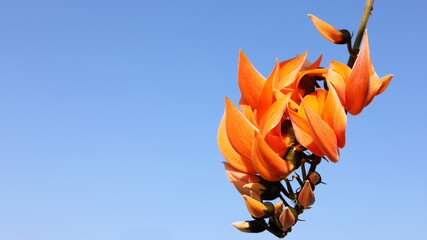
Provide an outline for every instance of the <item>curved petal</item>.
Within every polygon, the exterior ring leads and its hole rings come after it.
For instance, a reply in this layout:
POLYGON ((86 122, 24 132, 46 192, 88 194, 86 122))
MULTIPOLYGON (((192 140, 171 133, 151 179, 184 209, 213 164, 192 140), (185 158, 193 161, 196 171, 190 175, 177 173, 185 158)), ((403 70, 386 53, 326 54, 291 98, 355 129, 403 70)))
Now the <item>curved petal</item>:
POLYGON ((368 106, 376 95, 380 88, 382 83, 379 77, 376 72, 372 69, 372 74, 370 78, 370 81, 369 92, 365 103, 365 107, 368 106))
POLYGON ((308 149, 315 154, 321 156, 323 155, 323 153, 317 145, 311 135, 311 131, 305 114, 302 107, 300 107, 298 113, 291 109, 288 111, 292 125, 297 141, 303 146, 308 149))
POLYGON ((273 71, 273 72, 266 81, 262 88, 261 93, 258 100, 257 109, 256 107, 257 113, 256 112, 257 118, 257 120, 260 121, 264 114, 273 103, 275 99, 274 100, 273 82, 278 82, 278 78, 279 74, 278 75, 279 68, 279 64, 277 63, 273 71))
POLYGON ((218 131, 217 140, 219 148, 220 151, 225 159, 235 168, 243 172, 251 174, 255 174, 256 172, 254 168, 251 160, 243 156, 236 152, 230 143, 227 134, 226 130, 225 117, 225 113, 221 121, 218 131))
POLYGON ((265 143, 266 142, 275 153, 282 157, 283 157, 289 148, 290 146, 291 145, 287 144, 286 140, 289 140, 285 137, 274 135, 271 132, 264 136, 265 143))
POLYGON ((337 144, 339 148, 343 148, 345 145, 345 133, 347 118, 343 107, 334 88, 329 86, 328 94, 326 98, 323 111, 321 117, 329 126, 331 126, 334 131, 337 138, 337 144))
POLYGON ((367 31, 366 30, 363 39, 363 44, 359 54, 351 71, 346 82, 346 104, 345 106, 349 113, 353 115, 357 115, 362 111, 365 106, 366 101, 368 97, 370 85, 370 73, 372 66, 371 60, 369 55, 369 47, 367 31))
POLYGON ((258 125, 256 121, 255 115, 252 109, 253 108, 248 105, 240 105, 242 112, 246 119, 256 127, 258 128, 258 125))
POLYGON ((328 72, 326 76, 327 81, 334 87, 336 91, 343 106, 345 106, 345 95, 346 83, 345 81, 350 73, 351 69, 346 65, 342 63, 335 61, 331 61, 330 63, 328 72))
POLYGON ((227 135, 230 143, 234 150, 241 155, 248 159, 251 159, 252 153, 252 146, 255 136, 255 132, 258 131, 257 128, 250 123, 237 108, 228 98, 225 98, 226 102, 225 125, 227 135))
POLYGON ((291 172, 293 168, 292 164, 284 160, 273 151, 263 139, 262 135, 257 134, 256 139, 254 143, 253 150, 253 161, 255 168, 262 177, 270 181, 279 181, 285 177, 291 172))
POLYGON ((230 181, 239 181, 247 183, 255 183, 260 181, 260 179, 258 176, 249 174, 241 171, 238 169, 232 166, 230 163, 226 162, 222 162, 224 165, 226 173, 227 176, 230 181))
POLYGON ((244 185, 248 184, 246 183, 241 181, 235 180, 231 181, 230 181, 235 187, 241 195, 250 195, 250 189, 244 188, 244 185))
POLYGON ((311 109, 305 101, 305 99, 302 99, 302 105, 307 116, 308 124, 310 128, 311 135, 314 141, 319 148, 323 153, 322 155, 326 155, 331 161, 336 162, 339 160, 339 156, 337 140, 335 133, 331 127, 318 115, 316 113, 313 109, 311 109))
POLYGON ((322 59, 322 55, 321 53, 317 60, 311 64, 306 70, 318 69, 320 65, 322 59))
POLYGON ((288 62, 280 68, 280 80, 277 85, 273 85, 275 89, 281 90, 281 89, 286 87, 294 83, 300 70, 301 70, 304 64, 308 51, 305 51, 303 54, 288 62))
POLYGON ((290 98, 291 94, 290 92, 289 94, 285 95, 279 99, 271 105, 263 116, 260 122, 260 130, 261 134, 265 136, 268 132, 279 124, 284 114, 287 107, 287 104, 290 98))
POLYGON ((388 86, 391 80, 394 75, 392 74, 390 74, 385 76, 380 79, 382 83, 381 87, 380 88, 377 93, 377 95, 381 94, 388 86))
POLYGON ((246 56, 241 49, 239 53, 238 74, 238 79, 239 87, 241 91, 242 95, 241 99, 239 103, 251 106, 254 110, 256 107, 258 102, 258 98, 265 81, 265 78, 259 73, 246 56))
POLYGON ((258 147, 254 143, 253 152, 253 163, 256 170, 259 175, 265 179, 271 181, 279 181, 283 179, 272 173, 271 173, 269 168, 265 162, 263 157, 258 147))
POLYGON ((328 93, 329 92, 324 89, 318 88, 316 91, 308 95, 307 95, 303 98, 306 104, 320 116, 323 110, 325 103, 326 98, 328 93))

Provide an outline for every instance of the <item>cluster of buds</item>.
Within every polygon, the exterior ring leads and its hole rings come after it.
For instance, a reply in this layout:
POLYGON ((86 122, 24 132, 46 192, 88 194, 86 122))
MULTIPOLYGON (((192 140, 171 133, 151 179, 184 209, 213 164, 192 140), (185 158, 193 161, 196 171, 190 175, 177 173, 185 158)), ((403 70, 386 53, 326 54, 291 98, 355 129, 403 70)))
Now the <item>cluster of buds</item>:
MULTIPOLYGON (((249 221, 233 223, 236 228, 244 232, 260 232, 267 230, 279 237, 284 237, 298 220, 298 216, 315 202, 314 192, 315 186, 321 182, 320 174, 316 170, 317 165, 325 158, 333 162, 339 161, 339 149, 345 147, 345 132, 348 113, 356 116, 371 102, 374 97, 385 90, 393 76, 378 77, 373 67, 370 56, 367 31, 365 31, 362 46, 352 67, 336 61, 331 61, 328 68, 320 68, 321 56, 311 64, 307 59, 307 52, 286 61, 277 61, 273 70, 267 78, 260 74, 241 50, 240 52, 238 70, 238 82, 241 92, 241 97, 238 108, 226 97, 225 102, 225 112, 218 130, 218 146, 226 161, 224 163, 227 176, 242 196, 253 219, 249 221), (296 173, 299 168, 300 174, 296 173)), ((345 30, 338 30, 313 15, 309 15, 322 35, 332 42, 340 44, 351 42, 350 34, 345 30)))

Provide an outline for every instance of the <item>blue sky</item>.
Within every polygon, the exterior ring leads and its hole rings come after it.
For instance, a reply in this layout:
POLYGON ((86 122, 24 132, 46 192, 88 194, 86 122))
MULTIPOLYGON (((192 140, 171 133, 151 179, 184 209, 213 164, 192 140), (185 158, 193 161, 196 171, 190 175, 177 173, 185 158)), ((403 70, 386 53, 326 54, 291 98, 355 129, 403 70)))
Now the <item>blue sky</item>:
MULTIPOLYGON (((46 1, 4 1, 0 2, 0 240, 110 240, 157 239, 161 240, 202 239, 276 239, 272 234, 243 234, 229 225, 233 222, 250 219, 242 198, 227 180, 221 163, 223 159, 216 146, 216 131, 224 109, 224 96, 228 96, 236 103, 240 97, 236 79, 238 50, 242 48, 256 67, 266 76, 271 70, 277 58, 285 60, 309 49, 309 59, 315 60, 320 53, 324 54, 323 67, 331 60, 347 61, 346 47, 332 44, 319 35, 306 14, 315 14, 337 27, 356 32, 365 1, 312 0, 296 1, 189 1, 46 1)), ((287 239, 403 239, 423 239, 427 211, 425 181, 426 158, 424 153, 427 115, 422 72, 425 68, 427 30, 424 26, 427 7, 424 1, 416 0, 404 5, 401 0, 376 1, 368 26, 372 60, 380 76, 392 73, 396 75, 387 90, 359 115, 350 117, 347 130, 347 145, 341 152, 341 162, 321 164, 320 171, 327 185, 316 188, 316 204, 301 216, 308 221, 298 223, 287 239)))

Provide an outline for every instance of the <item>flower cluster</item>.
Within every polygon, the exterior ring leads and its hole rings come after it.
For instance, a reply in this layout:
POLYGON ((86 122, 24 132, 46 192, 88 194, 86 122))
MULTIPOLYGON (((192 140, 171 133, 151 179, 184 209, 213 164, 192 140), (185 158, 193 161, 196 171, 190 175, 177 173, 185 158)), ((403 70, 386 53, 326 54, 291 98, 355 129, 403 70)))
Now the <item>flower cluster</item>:
MULTIPOLYGON (((320 68, 321 56, 311 64, 307 59, 307 52, 289 60, 277 61, 275 67, 267 78, 260 74, 241 50, 238 65, 238 79, 241 95, 238 107, 225 97, 225 111, 218 132, 218 146, 226 161, 224 163, 227 176, 243 197, 249 212, 255 220, 235 223, 235 227, 244 232, 259 232, 267 230, 279 237, 284 237, 298 220, 298 216, 314 202, 314 188, 321 180, 320 175, 315 171, 322 158, 326 158, 333 162, 339 161, 339 149, 345 146, 345 136, 347 113, 357 115, 371 102, 374 97, 385 90, 393 75, 379 78, 373 67, 370 56, 367 31, 365 31, 362 47, 352 67, 336 61, 331 61, 328 68, 320 68), (302 172, 302 179, 296 172, 289 180, 288 177, 299 167, 302 172), (298 184, 295 192, 290 182, 295 179, 298 184), (282 201, 277 203, 267 202, 278 198, 282 201), (307 172, 304 164, 309 164, 310 168, 307 172), (283 195, 290 200, 291 204, 287 202, 283 195), (269 219, 268 224, 264 219, 269 219), (285 181, 285 187, 281 181, 285 181)), ((323 36, 334 43, 345 43, 351 40, 347 30, 338 30, 314 16, 309 15, 323 36)))

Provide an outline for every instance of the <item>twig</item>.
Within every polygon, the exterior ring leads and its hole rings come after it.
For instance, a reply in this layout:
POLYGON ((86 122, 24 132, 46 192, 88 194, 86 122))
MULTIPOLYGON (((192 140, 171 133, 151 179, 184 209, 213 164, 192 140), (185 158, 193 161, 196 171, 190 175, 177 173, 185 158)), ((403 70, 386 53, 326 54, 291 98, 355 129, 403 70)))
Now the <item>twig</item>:
MULTIPOLYGON (((374 0, 366 0, 365 7, 363 14, 355 40, 353 46, 353 52, 356 53, 360 50, 359 49, 363 36, 370 14, 373 9, 373 6, 374 0)), ((357 57, 351 56, 350 55, 347 65, 352 68, 357 57)))

